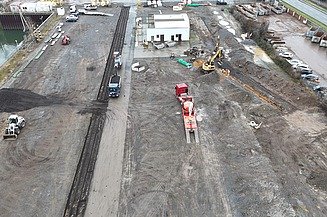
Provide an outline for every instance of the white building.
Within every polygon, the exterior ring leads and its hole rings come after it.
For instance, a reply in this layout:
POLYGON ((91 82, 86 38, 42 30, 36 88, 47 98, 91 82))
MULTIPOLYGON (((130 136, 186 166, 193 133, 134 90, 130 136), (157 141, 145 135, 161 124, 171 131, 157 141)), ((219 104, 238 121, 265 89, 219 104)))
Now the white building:
POLYGON ((10 11, 14 13, 19 13, 20 7, 20 5, 23 3, 19 2, 14 2, 10 4, 10 11))
POLYGON ((167 15, 163 14, 157 15, 150 15, 149 20, 148 27, 146 31, 146 41, 162 41, 160 42, 168 41, 188 41, 190 36, 190 23, 187 14, 183 13, 184 14, 171 14, 167 15))
POLYGON ((23 12, 48 12, 52 11, 52 3, 46 2, 24 2, 26 3, 20 2, 14 2, 10 4, 10 8, 11 12, 16 13, 20 12, 18 11, 20 10, 23 12))

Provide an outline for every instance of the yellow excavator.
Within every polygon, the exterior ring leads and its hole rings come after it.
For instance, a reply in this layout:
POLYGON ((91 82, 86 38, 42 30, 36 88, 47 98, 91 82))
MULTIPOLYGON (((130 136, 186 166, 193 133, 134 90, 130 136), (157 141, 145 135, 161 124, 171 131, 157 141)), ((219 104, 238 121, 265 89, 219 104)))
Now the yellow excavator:
POLYGON ((218 46, 220 45, 220 39, 218 37, 218 40, 216 44, 215 49, 213 53, 209 58, 207 61, 202 64, 202 72, 207 73, 209 73, 215 70, 216 69, 215 64, 215 59, 218 58, 219 60, 223 58, 223 48, 218 46))

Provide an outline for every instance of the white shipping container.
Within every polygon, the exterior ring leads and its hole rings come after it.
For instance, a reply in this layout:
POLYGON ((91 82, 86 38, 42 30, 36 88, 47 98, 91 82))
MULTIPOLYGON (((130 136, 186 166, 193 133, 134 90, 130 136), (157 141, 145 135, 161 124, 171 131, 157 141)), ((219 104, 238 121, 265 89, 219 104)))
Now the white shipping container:
POLYGON ((11 12, 15 13, 19 13, 20 9, 23 12, 48 12, 52 11, 52 5, 51 3, 43 2, 31 3, 33 2, 27 3, 15 2, 11 4, 10 3, 10 8, 11 12))

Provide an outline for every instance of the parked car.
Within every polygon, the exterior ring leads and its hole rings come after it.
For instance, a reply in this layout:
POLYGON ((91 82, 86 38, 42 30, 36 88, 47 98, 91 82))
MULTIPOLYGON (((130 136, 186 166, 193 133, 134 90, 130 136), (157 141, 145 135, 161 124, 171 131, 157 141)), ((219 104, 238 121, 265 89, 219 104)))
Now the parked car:
POLYGON ((286 60, 293 66, 291 67, 296 68, 298 65, 304 63, 300 60, 296 59, 292 59, 290 60, 286 60))
POLYGON ((301 68, 303 69, 299 68, 296 70, 302 74, 300 75, 307 74, 305 75, 312 74, 313 74, 313 70, 309 68, 301 68))
POLYGON ((78 20, 78 16, 72 15, 73 14, 66 16, 66 22, 76 22, 78 20))
POLYGON ((300 63, 302 64, 298 64, 296 67, 296 69, 310 69, 309 65, 308 65, 304 63, 300 63))
POLYGON ((89 3, 85 3, 87 4, 84 4, 84 9, 87 10, 96 10, 97 8, 98 7, 89 3))
POLYGON ((327 90, 327 87, 322 86, 318 85, 316 86, 314 86, 313 89, 315 91, 323 91, 327 90))
POLYGON ((275 48, 277 52, 286 52, 289 50, 287 49, 289 48, 280 46, 275 48))
POLYGON ((293 54, 291 53, 286 51, 286 52, 279 53, 279 57, 280 55, 281 57, 290 59, 293 58, 293 54))
POLYGON ((74 12, 70 14, 78 17, 79 15, 79 11, 78 10, 75 12, 74 12))
POLYGON ((165 44, 163 43, 153 43, 154 47, 157 49, 161 49, 165 48, 165 44))
POLYGON ((174 41, 167 41, 169 42, 165 42, 165 45, 168 47, 172 47, 176 45, 177 43, 174 41))
POLYGON ((302 74, 301 77, 302 79, 311 80, 309 81, 319 82, 319 76, 318 76, 314 74, 302 74))

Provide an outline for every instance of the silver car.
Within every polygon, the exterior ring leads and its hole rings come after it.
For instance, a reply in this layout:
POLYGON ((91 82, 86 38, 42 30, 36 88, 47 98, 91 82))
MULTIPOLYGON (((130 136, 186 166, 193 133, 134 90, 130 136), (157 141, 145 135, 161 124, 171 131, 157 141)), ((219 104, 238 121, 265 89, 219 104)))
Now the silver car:
POLYGON ((72 14, 67 16, 66 17, 66 22, 76 22, 78 20, 78 16, 72 14))

